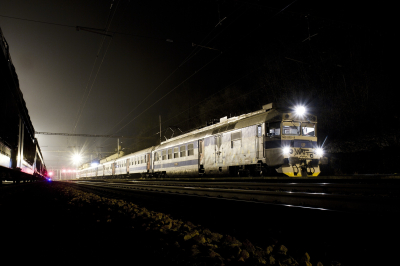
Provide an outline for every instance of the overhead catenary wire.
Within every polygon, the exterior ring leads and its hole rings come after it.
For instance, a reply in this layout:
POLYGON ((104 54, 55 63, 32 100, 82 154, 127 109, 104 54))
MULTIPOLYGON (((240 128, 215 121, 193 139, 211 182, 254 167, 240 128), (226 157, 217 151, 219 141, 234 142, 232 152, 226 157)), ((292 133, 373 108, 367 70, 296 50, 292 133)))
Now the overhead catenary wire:
MULTIPOLYGON (((197 54, 200 50, 208 48, 204 46, 212 41, 210 40, 203 45, 196 45, 192 52, 180 63, 178 67, 173 70, 158 86, 152 91, 137 105, 114 126, 108 131, 110 132, 119 124, 125 119, 134 111, 140 106, 142 105, 145 100, 146 100, 166 82, 177 71, 186 63, 197 54)), ((138 115, 131 120, 117 131, 114 134, 118 133, 120 131, 133 121, 144 113, 172 92, 178 88, 184 83, 192 77, 217 58, 223 53, 221 51, 220 53, 193 73, 183 81, 176 86, 168 92, 158 100, 149 106, 143 111, 138 115)), ((215 26, 206 36, 200 43, 201 44, 206 40, 213 31, 215 31, 215 26)), ((232 23, 228 24, 231 25, 232 23)))
MULTIPOLYGON (((123 129, 124 128, 149 109, 173 91, 175 90, 181 85, 188 80, 207 66, 222 54, 222 52, 219 54, 204 65, 198 70, 196 71, 179 84, 169 91, 163 96, 148 107, 138 115, 136 116, 122 127, 117 131, 116 132, 116 133, 123 129)), ((271 17, 268 19, 271 19, 282 12, 286 9, 291 5, 297 1, 298 0, 295 0, 280 10, 275 14, 271 17)), ((228 48, 225 50, 229 50, 234 44, 228 48)), ((181 65, 185 63, 187 59, 185 59, 181 65)), ((177 70, 176 68, 173 73, 177 70)), ((240 40, 244 38, 244 37, 240 39, 240 40)), ((186 58, 189 58, 190 54, 189 56, 186 58)), ((235 42, 238 43, 239 41, 235 42)), ((202 49, 204 48, 199 48, 202 49)))
MULTIPOLYGON (((153 36, 140 34, 135 34, 133 33, 116 31, 108 30, 107 33, 114 35, 112 36, 119 35, 130 36, 138 38, 146 39, 151 40, 158 41, 162 42, 177 43, 188 45, 192 45, 193 42, 189 41, 181 40, 174 39, 157 36, 153 36)), ((77 25, 71 25, 52 22, 37 20, 29 19, 18 17, 3 15, 0 14, 0 17, 4 18, 9 19, 24 21, 42 24, 61 27, 70 28, 75 30, 78 28, 85 28, 90 29, 90 27, 81 26, 77 25)), ((106 30, 98 29, 100 31, 104 31, 106 30)))
MULTIPOLYGON (((207 41, 205 44, 203 44, 208 37, 215 31, 215 27, 211 29, 211 30, 203 39, 199 44, 191 45, 196 48, 194 49, 193 49, 191 53, 180 63, 178 67, 173 70, 159 85, 152 91, 137 105, 114 126, 113 126, 109 132, 113 129, 124 120, 134 111, 140 106, 142 105, 145 100, 146 100, 156 91, 177 71, 192 58, 200 51, 203 49, 212 49, 214 48, 206 47, 211 41, 211 40, 207 41)), ((178 87, 174 87, 170 92, 168 92, 165 96, 167 95, 178 87)), ((240 8, 238 8, 228 16, 229 16, 238 10, 240 8)), ((144 112, 142 112, 139 116, 146 111, 151 108, 147 108, 144 112)), ((184 83, 187 79, 185 81, 180 83, 178 86, 179 86, 184 83)), ((117 131, 118 132, 123 128, 126 126, 123 126, 122 128, 117 131)), ((195 72, 195 74, 202 69, 201 67, 201 69, 195 72)), ((137 115, 131 122, 132 121, 138 117, 137 115)), ((208 63, 204 64, 208 66, 208 63)), ((220 54, 216 56, 219 57, 220 54)), ((192 74, 189 78, 193 76, 192 74)), ((228 24, 231 25, 232 23, 228 24)), ((210 60, 213 61, 214 59, 210 60)), ((152 106, 155 104, 151 105, 152 106)))
MULTIPOLYGON (((75 132, 81 116, 83 112, 84 108, 89 97, 96 80, 99 72, 104 61, 104 59, 106 55, 112 41, 112 38, 109 42, 100 64, 98 67, 96 74, 92 82, 91 86, 84 102, 82 106, 83 99, 85 98, 85 97, 93 72, 101 50, 103 46, 106 36, 103 36, 103 37, 99 46, 96 57, 94 61, 93 65, 87 84, 85 88, 85 91, 81 100, 80 106, 78 110, 78 113, 76 122, 73 131, 74 134, 75 132)), ((106 34, 111 26, 112 21, 114 17, 120 1, 118 1, 118 2, 111 17, 110 19, 110 17, 112 9, 110 7, 110 11, 107 20, 105 30, 106 34)), ((111 2, 113 3, 115 1, 114 0, 111 2)))
MULTIPOLYGON (((199 72, 210 63, 213 61, 223 53, 219 54, 219 55, 208 62, 202 67, 194 73, 192 74, 182 82, 175 87, 170 91, 168 92, 161 98, 155 102, 127 123, 116 132, 116 133, 123 129, 124 128, 149 109, 161 100, 174 90, 176 89, 185 82, 199 72)), ((261 66, 257 68, 244 75, 240 78, 238 79, 234 82, 220 90, 219 90, 212 95, 214 95, 225 89, 243 78, 256 71, 262 68, 264 66, 261 66)), ((285 10, 291 5, 297 1, 298 0, 295 0, 280 10, 268 19, 269 20, 273 18, 285 10)), ((242 39, 246 37, 244 36, 239 40, 225 50, 227 50, 231 49, 234 45, 242 40, 242 39)), ((162 123, 165 123, 172 119, 173 118, 166 120, 162 123)), ((250 34, 256 29, 252 29, 254 30, 250 32, 246 35, 250 34)), ((258 90, 254 90, 249 93, 252 93, 258 90)), ((206 98, 210 98, 212 96, 210 96, 206 98)), ((180 114, 184 113, 185 112, 181 112, 180 114)), ((261 24, 259 24, 260 28, 261 24)), ((238 97, 238 99, 240 98, 242 97, 238 97)))
MULTIPOLYGON (((86 104, 86 102, 88 98, 86 98, 85 102, 86 104)), ((65 26, 69 26, 67 25, 62 25, 65 26)), ((160 101, 162 99, 161 97, 160 101)), ((174 89, 176 89, 175 87, 174 89)), ((50 23, 49 22, 49 24, 50 24, 50 23)), ((103 58, 104 60, 104 57, 103 58)), ((189 78, 190 78, 190 77, 189 76, 189 78)), ((90 94, 90 93, 89 92, 89 94, 90 94)), ((165 94, 165 96, 166 96, 166 95, 165 94)), ((75 128, 76 128, 76 127, 75 126, 75 128)), ((75 130, 75 129, 74 128, 74 130, 75 130)))

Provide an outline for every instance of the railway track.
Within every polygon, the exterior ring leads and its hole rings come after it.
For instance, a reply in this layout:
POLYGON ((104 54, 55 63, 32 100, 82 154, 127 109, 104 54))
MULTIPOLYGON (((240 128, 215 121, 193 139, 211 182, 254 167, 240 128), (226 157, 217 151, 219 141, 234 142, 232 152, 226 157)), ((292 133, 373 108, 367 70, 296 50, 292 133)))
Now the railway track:
POLYGON ((203 183, 185 182, 150 182, 146 181, 114 182, 99 182, 77 181, 74 183, 80 187, 101 189, 109 191, 115 190, 127 192, 140 191, 168 193, 187 195, 191 195, 201 197, 222 198, 232 200, 251 201, 284 206, 319 209, 355 212, 369 212, 373 213, 386 212, 398 212, 400 186, 392 184, 342 184, 320 183, 257 183, 235 182, 207 182, 203 183))

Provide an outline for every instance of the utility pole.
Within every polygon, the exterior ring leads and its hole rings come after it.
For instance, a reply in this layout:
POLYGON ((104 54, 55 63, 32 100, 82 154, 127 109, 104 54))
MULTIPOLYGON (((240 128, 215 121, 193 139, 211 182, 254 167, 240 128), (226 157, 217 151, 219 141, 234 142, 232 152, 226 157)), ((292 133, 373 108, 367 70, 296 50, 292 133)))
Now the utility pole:
POLYGON ((117 158, 119 158, 119 137, 118 139, 117 147, 118 151, 117 158))

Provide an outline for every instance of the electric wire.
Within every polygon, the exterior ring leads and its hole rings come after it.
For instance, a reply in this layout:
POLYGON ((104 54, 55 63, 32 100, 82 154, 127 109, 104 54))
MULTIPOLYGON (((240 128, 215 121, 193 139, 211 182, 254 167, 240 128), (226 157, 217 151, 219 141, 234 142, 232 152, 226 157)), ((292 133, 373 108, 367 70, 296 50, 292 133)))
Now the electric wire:
MULTIPOLYGON (((171 92, 177 88, 201 70, 206 66, 213 61, 222 54, 222 53, 216 57, 214 58, 200 69, 191 75, 178 85, 175 87, 161 98, 155 102, 127 123, 114 134, 116 134, 117 133, 128 125, 158 102, 165 97, 171 92)), ((248 73, 247 73, 240 78, 235 81, 222 89, 219 90, 212 95, 203 100, 203 101, 222 91, 243 78, 258 70, 262 68, 264 66, 261 66, 257 68, 248 73)), ((267 21, 273 18, 282 12, 286 9, 291 5, 297 1, 298 0, 295 0, 280 10, 267 20, 267 21)), ((228 48, 225 50, 227 51, 232 48, 235 44, 239 43, 245 36, 243 36, 240 40, 236 42, 228 48)), ((165 123, 170 120, 190 109, 190 107, 183 112, 180 113, 172 118, 168 119, 169 120, 162 122, 165 123)), ((245 95, 243 95, 239 97, 235 100, 239 99, 245 95)), ((253 31, 250 32, 246 35, 248 35, 254 31, 254 28, 253 31)), ((254 90, 250 92, 252 93, 256 91, 258 90, 254 90)), ((196 105, 200 104, 201 103, 197 103, 196 105)), ((194 117, 196 117, 200 115, 200 114, 196 116, 194 117)), ((260 23, 259 28, 261 25, 260 23)), ((247 95, 248 93, 244 94, 247 95)), ((229 101, 230 102, 233 100, 229 101)))
MULTIPOLYGON (((126 124, 121 128, 116 132, 118 132, 128 125, 130 123, 135 119, 153 106, 160 101, 170 93, 176 89, 182 84, 196 74, 196 71, 195 73, 191 75, 178 85, 158 100, 137 116, 126 124)), ((41 21, 37 21, 25 19, 21 19, 24 20, 48 24, 67 27, 76 27, 74 26, 67 25, 55 23, 48 23, 41 21)), ((203 48, 198 48, 200 49, 194 49, 193 52, 184 60, 189 60, 194 56, 193 53, 198 50, 199 51, 203 48)), ((292 4, 297 1, 295 0, 277 13, 276 15, 282 12, 292 4)), ((217 58, 214 58, 200 69, 199 71, 216 59, 217 58)), ((167 78, 167 79, 175 73, 175 72, 178 68, 172 72, 167 78)), ((0 16, 10 18, 18 19, 18 18, 0 15, 0 16)), ((85 103, 83 106, 82 110, 82 112, 84 107, 89 96, 89 94, 86 98, 85 103)), ((160 87, 166 80, 166 79, 159 85, 160 87)), ((188 61, 183 61, 183 65, 184 64, 188 61)), ((215 37, 209 41, 208 43, 214 39, 215 39, 215 37)), ((93 82, 91 89, 92 89, 94 83, 93 82)), ((76 123, 74 130, 75 132, 76 127, 76 123)), ((144 99, 146 99, 150 96, 148 96, 144 99)), ((208 34, 205 39, 209 36, 208 34)), ((96 78, 98 73, 97 71, 96 78)), ((124 118, 127 117, 126 115, 124 118)), ((110 45, 111 41, 109 44, 110 45)), ((96 59, 97 61, 97 56, 96 59)), ((104 56, 103 59, 104 61, 104 56)), ((90 95, 90 90, 89 93, 90 95)), ((78 123, 79 119, 77 122, 78 123)))
MULTIPOLYGON (((104 59, 106 55, 112 41, 112 39, 111 39, 107 47, 100 64, 98 67, 97 71, 91 86, 86 97, 85 101, 81 106, 78 113, 79 115, 76 122, 73 131, 74 134, 82 114, 87 101, 90 96, 92 90, 96 80, 99 72, 104 61, 104 59)), ((87 89, 88 89, 89 80, 90 80, 100 52, 105 40, 106 36, 103 36, 101 43, 99 48, 89 77, 87 87, 86 85, 85 91, 83 97, 85 97, 87 89)), ((111 19, 108 16, 107 21, 109 20, 108 26, 106 26, 105 33, 107 33, 109 29, 110 28, 114 17, 119 5, 120 1, 119 0, 115 8, 112 16, 111 19)), ((81 99, 81 104, 82 104, 82 100, 81 99)), ((110 11, 111 13, 111 8, 110 11)), ((110 17, 110 12, 109 15, 110 17)))
MULTIPOLYGON (((140 106, 156 91, 168 80, 172 77, 174 73, 175 73, 185 64, 191 59, 200 51, 205 48, 200 46, 196 46, 196 48, 192 50, 192 52, 180 63, 178 67, 173 70, 159 85, 152 91, 138 104, 126 115, 109 130, 110 133, 118 124, 119 124, 124 120, 134 111, 140 106)), ((204 42, 210 35, 212 33, 215 31, 215 26, 203 39, 200 43, 203 47, 204 46, 208 45, 211 41, 211 40, 203 44, 204 42)), ((230 16, 239 9, 239 8, 233 12, 228 16, 230 16)), ((173 88, 174 91, 177 88, 173 88)), ((118 133, 121 129, 117 131, 118 133)), ((214 38, 212 40, 216 38, 214 36, 214 38)))
MULTIPOLYGON (((212 59, 208 62, 202 67, 194 73, 192 74, 182 82, 178 85, 168 92, 162 97, 158 100, 152 104, 138 115, 127 123, 116 132, 117 133, 124 128, 129 124, 132 122, 146 111, 149 109, 173 91, 196 74, 201 71, 204 67, 208 65, 222 54, 222 51, 221 53, 212 59)), ((268 19, 268 20, 273 18, 277 15, 284 11, 286 9, 291 5, 297 1, 298 0, 295 0, 283 8, 278 12, 268 19)), ((228 50, 234 46, 234 44, 227 49, 228 50)), ((244 38, 243 36, 240 40, 244 38)), ((235 44, 239 42, 238 40, 235 44)))
MULTIPOLYGON (((201 46, 196 46, 196 48, 180 63, 178 67, 171 72, 164 80, 137 105, 114 126, 113 126, 109 132, 113 129, 119 124, 135 110, 147 99, 167 81, 175 72, 196 55, 200 51, 207 45, 214 39, 217 37, 215 37, 204 44, 204 41, 215 31, 215 27, 203 38, 204 39, 200 42, 201 46)), ((187 79, 186 80, 182 82, 177 86, 175 87, 163 97, 159 100, 156 102, 158 102, 163 98, 173 91, 186 81, 187 79)), ((129 122, 128 123, 132 122, 134 120, 150 108, 148 108, 143 112, 137 116, 129 122)), ((237 8, 236 10, 229 15, 227 16, 230 16, 235 12, 241 8, 237 8)), ((119 129, 116 133, 123 129, 126 125, 123 126, 123 127, 119 129)), ((201 69, 195 72, 195 73, 201 70, 202 68, 201 69)), ((234 22, 232 22, 228 25, 230 25, 234 22)), ((192 74, 189 78, 193 76, 192 74)), ((153 103, 151 107, 154 105, 153 103)), ((213 61, 214 59, 210 60, 213 61)), ((208 64, 207 62, 206 65, 208 64)))

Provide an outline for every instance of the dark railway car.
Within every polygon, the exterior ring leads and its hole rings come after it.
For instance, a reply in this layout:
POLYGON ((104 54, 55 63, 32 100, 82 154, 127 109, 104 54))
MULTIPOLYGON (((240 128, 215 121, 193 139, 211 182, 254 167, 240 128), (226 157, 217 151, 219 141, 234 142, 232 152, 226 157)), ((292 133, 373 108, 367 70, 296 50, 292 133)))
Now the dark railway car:
POLYGON ((35 137, 35 131, 33 126, 21 91, 19 85, 19 80, 10 56, 8 44, 0 28, 0 100, 0 180, 29 181, 43 179, 47 174, 46 168, 37 139, 35 137))

